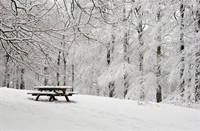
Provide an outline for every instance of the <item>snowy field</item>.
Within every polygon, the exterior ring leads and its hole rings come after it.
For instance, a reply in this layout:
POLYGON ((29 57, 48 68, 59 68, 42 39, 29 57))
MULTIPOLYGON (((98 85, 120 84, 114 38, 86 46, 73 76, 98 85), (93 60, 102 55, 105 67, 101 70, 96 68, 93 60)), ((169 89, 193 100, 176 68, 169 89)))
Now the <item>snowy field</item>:
POLYGON ((47 97, 40 97, 44 99, 40 101, 34 101, 32 96, 25 94, 28 92, 14 89, 0 88, 0 106, 1 110, 0 119, 0 131, 41 131, 46 130, 50 131, 54 130, 58 131, 61 130, 65 131, 76 130, 112 130, 116 131, 120 130, 124 131, 131 130, 161 130, 172 131, 181 130, 196 131, 200 131, 200 110, 187 108, 164 104, 148 103, 143 105, 139 105, 137 101, 116 99, 110 98, 93 96, 77 95, 70 97, 71 103, 67 103, 64 98, 60 97, 58 102, 46 102, 47 97))

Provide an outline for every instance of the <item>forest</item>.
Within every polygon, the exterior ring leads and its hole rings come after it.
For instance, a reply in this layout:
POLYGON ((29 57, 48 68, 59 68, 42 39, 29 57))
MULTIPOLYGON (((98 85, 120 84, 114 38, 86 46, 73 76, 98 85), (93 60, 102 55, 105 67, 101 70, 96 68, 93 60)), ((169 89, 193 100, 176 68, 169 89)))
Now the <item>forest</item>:
POLYGON ((200 0, 0 0, 0 83, 2 87, 31 90, 36 85, 71 85, 79 94, 83 94, 146 101, 177 103, 187 103, 191 104, 200 102, 200 0))

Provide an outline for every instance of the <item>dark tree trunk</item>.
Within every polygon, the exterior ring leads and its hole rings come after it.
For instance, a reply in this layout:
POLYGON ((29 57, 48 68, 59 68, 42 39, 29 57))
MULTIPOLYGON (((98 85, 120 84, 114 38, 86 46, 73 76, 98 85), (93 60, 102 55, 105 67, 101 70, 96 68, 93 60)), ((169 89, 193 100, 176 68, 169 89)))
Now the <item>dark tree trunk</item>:
POLYGON ((200 0, 198 0, 197 3, 196 15, 195 19, 196 25, 196 32, 198 33, 200 29, 200 0))
POLYGON ((113 97, 114 96, 115 86, 115 82, 113 81, 111 82, 110 82, 108 86, 109 88, 109 97, 113 97))
POLYGON ((25 84, 24 79, 25 69, 22 68, 21 71, 21 76, 20 77, 21 81, 20 85, 20 89, 25 89, 25 84))
POLYGON ((19 66, 16 66, 16 89, 19 89, 19 77, 20 71, 19 66))
MULTIPOLYGON (((128 54, 129 45, 128 40, 128 32, 125 32, 124 35, 124 46, 123 44, 124 48, 124 58, 125 62, 129 63, 130 65, 130 62, 128 54)), ((127 92, 128 94, 129 80, 129 75, 126 71, 124 75, 124 97, 125 99, 127 92)))
MULTIPOLYGON (((108 43, 107 52, 107 65, 110 65, 114 58, 112 57, 114 57, 113 52, 114 54, 114 47, 115 39, 115 35, 114 37, 113 33, 111 37, 112 39, 110 43, 108 43)), ((109 97, 113 97, 114 95, 115 87, 115 83, 114 85, 115 81, 111 81, 113 82, 109 82, 108 86, 109 92, 109 97)), ((97 89, 98 95, 99 93, 99 89, 97 89)))
POLYGON ((64 79, 63 84, 65 87, 67 80, 67 76, 66 75, 67 69, 66 71, 67 62, 65 57, 63 58, 64 70, 64 76, 63 80, 64 79))
POLYGON ((64 45, 63 52, 63 60, 64 72, 63 85, 65 86, 67 82, 67 73, 66 75, 67 71, 67 68, 66 70, 67 66, 67 59, 66 61, 67 54, 65 52, 65 42, 64 44, 63 47, 64 45))
POLYGON ((60 84, 60 61, 61 57, 60 59, 61 55, 61 49, 59 49, 58 57, 57 62, 58 70, 56 75, 57 81, 57 86, 61 85, 60 84))
POLYGON ((110 65, 111 59, 111 54, 110 45, 111 45, 109 41, 107 48, 107 65, 110 65))
POLYGON ((185 65, 184 64, 184 54, 183 56, 185 48, 184 41, 184 25, 185 27, 184 22, 185 6, 183 2, 183 0, 182 0, 180 6, 180 53, 182 56, 181 55, 180 66, 181 64, 180 71, 180 81, 179 85, 181 92, 184 92, 185 89, 184 88, 185 82, 184 77, 183 79, 185 65))
POLYGON ((138 33, 138 38, 140 47, 139 56, 139 69, 142 73, 143 76, 143 69, 144 71, 143 66, 143 61, 144 57, 143 59, 143 53, 142 48, 144 44, 142 37, 143 37, 143 32, 142 21, 140 21, 138 27, 138 31, 137 29, 138 33))
POLYGON ((196 53, 196 62, 195 63, 196 67, 194 68, 196 68, 195 75, 195 102, 197 102, 195 103, 200 102, 200 47, 198 44, 196 50, 197 50, 196 53))
POLYGON ((127 30, 124 34, 124 46, 123 44, 124 50, 124 60, 128 63, 130 63, 130 60, 128 54, 129 46, 128 37, 128 33, 127 30))
POLYGON ((5 55, 5 71, 3 85, 4 87, 8 87, 9 89, 10 85, 9 82, 10 84, 10 79, 9 66, 9 59, 10 57, 8 53, 5 55))
POLYGON ((129 78, 128 73, 125 73, 124 76, 124 98, 125 98, 128 92, 129 82, 127 81, 129 80, 128 76, 129 78))
POLYGON ((74 74, 75 76, 74 71, 74 64, 72 64, 72 92, 74 89, 74 83, 75 77, 74 74))
POLYGON ((115 60, 114 59, 114 49, 115 41, 115 37, 113 33, 112 35, 112 40, 111 44, 112 42, 111 47, 111 61, 115 60))
MULTIPOLYGON (((156 102, 161 102, 162 100, 162 94, 161 81, 160 76, 161 78, 161 70, 160 66, 162 65, 160 65, 161 59, 161 27, 159 27, 158 30, 157 43, 158 41, 157 49, 156 54, 157 52, 157 69, 156 73, 157 81, 156 96, 156 102)), ((160 22, 161 16, 161 11, 160 8, 157 14, 157 22, 160 22)))
POLYGON ((161 53, 161 45, 157 47, 157 70, 156 74, 157 78, 157 86, 158 86, 156 90, 156 100, 157 102, 161 102, 162 100, 162 90, 160 82, 162 81, 160 80, 161 74, 160 64, 161 58, 160 60, 161 53))
POLYGON ((44 85, 47 86, 48 84, 48 77, 47 79, 48 71, 48 67, 44 67, 44 74, 45 76, 44 81, 44 85))
POLYGON ((114 50, 115 37, 112 33, 111 39, 112 38, 111 42, 108 43, 107 48, 107 65, 110 65, 112 61, 114 58, 113 59, 114 54, 113 56, 114 50))
MULTIPOLYGON (((195 71, 195 102, 198 103, 200 102, 200 45, 197 45, 196 47, 196 51, 195 58, 196 56, 195 66, 196 70, 195 71)), ((198 7, 197 5, 196 18, 196 20, 195 20, 197 24, 196 25, 196 33, 199 33, 200 27, 200 0, 198 0, 197 3, 198 7)))

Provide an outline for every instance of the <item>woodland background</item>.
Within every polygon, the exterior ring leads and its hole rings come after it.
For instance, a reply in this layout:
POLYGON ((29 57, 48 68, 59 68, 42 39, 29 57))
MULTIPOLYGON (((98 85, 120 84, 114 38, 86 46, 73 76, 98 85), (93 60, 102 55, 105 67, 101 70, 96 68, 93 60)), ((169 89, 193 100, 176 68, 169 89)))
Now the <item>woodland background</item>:
POLYGON ((1 86, 6 87, 20 89, 32 89, 36 85, 72 85, 75 90, 82 94, 86 94, 128 99, 162 102, 162 101, 174 103, 198 103, 200 100, 200 0, 0 0, 0 7, 0 82, 1 86))

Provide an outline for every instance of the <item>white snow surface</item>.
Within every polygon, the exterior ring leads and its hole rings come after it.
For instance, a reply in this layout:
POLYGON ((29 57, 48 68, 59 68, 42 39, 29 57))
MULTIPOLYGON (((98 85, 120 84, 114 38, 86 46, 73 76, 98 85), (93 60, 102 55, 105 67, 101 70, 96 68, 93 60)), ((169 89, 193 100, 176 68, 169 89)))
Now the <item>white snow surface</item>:
POLYGON ((58 97, 59 101, 55 102, 48 102, 46 97, 41 97, 40 101, 35 101, 31 95, 27 95, 28 90, 20 90, 4 88, 0 88, 0 131, 51 131, 90 130, 106 130, 110 131, 145 130, 151 131, 152 130, 173 131, 177 130, 200 131, 200 110, 164 104, 151 103, 149 102, 142 104, 138 104, 139 102, 131 100, 126 100, 95 96, 80 95, 76 95, 69 97, 71 101, 70 103, 67 103, 64 98, 58 97))

